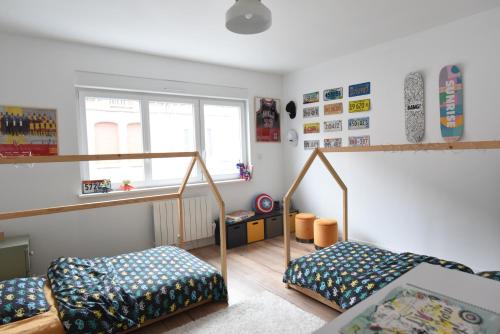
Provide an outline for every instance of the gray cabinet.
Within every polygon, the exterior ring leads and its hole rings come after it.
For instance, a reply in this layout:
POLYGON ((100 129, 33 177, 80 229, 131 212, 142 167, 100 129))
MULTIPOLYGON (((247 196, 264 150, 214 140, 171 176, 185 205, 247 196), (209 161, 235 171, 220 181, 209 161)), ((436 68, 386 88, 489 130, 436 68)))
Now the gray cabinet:
POLYGON ((18 237, 6 238, 0 242, 0 281, 15 278, 24 277, 28 277, 30 274, 29 249, 29 236, 22 236, 18 237))

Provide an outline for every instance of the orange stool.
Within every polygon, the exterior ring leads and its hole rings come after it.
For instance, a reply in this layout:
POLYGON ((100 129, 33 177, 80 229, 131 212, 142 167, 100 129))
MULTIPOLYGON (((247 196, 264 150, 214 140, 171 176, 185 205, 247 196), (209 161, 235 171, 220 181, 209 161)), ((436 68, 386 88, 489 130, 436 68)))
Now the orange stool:
POLYGON ((338 225, 336 220, 326 219, 316 219, 314 222, 314 242, 316 249, 321 249, 330 246, 334 244, 338 241, 338 225))
POLYGON ((316 218, 314 214, 310 213, 300 213, 295 216, 295 232, 297 241, 303 243, 314 243, 314 221, 316 218))

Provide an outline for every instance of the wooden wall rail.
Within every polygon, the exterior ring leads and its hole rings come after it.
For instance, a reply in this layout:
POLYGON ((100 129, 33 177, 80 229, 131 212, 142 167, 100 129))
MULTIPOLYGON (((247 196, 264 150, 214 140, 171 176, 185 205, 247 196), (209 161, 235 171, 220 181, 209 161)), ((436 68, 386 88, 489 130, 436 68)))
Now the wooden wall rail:
MULTIPOLYGON (((11 212, 0 212, 0 220, 6 220, 44 215, 99 208, 175 199, 177 200, 178 208, 178 220, 179 226, 178 245, 183 248, 184 242, 184 212, 182 203, 182 199, 188 180, 197 161, 207 181, 210 189, 214 196, 219 208, 219 221, 225 221, 225 204, 199 153, 195 152, 151 153, 125 154, 91 155, 71 155, 49 156, 4 157, 0 157, 0 164, 20 164, 53 163, 83 162, 90 161, 117 160, 147 159, 164 158, 177 158, 190 157, 192 158, 187 168, 186 173, 176 193, 111 200, 96 202, 75 204, 11 212)), ((221 272, 227 283, 226 232, 226 228, 225 224, 221 224, 220 231, 220 238, 221 272)))
POLYGON ((465 142, 443 143, 406 144, 396 145, 376 145, 364 147, 349 147, 327 148, 320 148, 319 150, 324 153, 337 152, 392 152, 415 151, 430 151, 453 150, 481 150, 500 149, 500 141, 476 141, 472 142, 465 142))

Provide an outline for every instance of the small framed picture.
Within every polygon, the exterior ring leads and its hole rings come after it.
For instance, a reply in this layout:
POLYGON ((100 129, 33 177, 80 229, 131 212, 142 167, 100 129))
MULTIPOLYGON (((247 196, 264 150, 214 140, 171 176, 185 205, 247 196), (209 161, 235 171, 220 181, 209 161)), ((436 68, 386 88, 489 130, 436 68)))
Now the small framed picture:
POLYGON ((256 138, 257 142, 281 142, 280 115, 280 100, 273 98, 256 97, 255 100, 256 124, 256 138))

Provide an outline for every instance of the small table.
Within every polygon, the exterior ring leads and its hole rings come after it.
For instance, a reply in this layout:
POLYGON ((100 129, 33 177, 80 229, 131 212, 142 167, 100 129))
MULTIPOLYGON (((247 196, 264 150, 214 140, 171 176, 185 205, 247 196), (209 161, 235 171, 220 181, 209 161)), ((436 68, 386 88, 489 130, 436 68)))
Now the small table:
POLYGON ((440 266, 423 263, 391 283, 362 302, 356 305, 317 331, 316 334, 323 334, 340 333, 341 329, 369 307, 382 301, 390 291, 399 286, 410 284, 468 303, 487 309, 494 312, 500 313, 500 282, 455 270, 446 269, 440 266))

